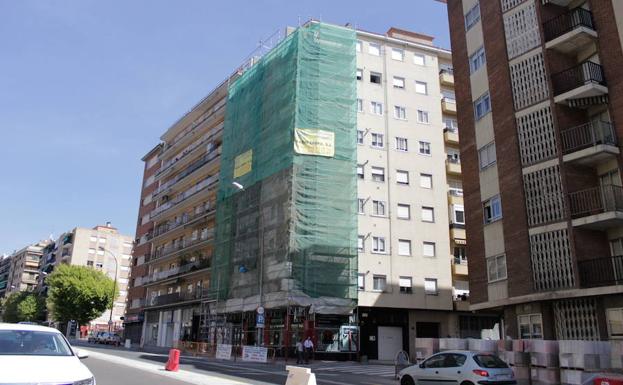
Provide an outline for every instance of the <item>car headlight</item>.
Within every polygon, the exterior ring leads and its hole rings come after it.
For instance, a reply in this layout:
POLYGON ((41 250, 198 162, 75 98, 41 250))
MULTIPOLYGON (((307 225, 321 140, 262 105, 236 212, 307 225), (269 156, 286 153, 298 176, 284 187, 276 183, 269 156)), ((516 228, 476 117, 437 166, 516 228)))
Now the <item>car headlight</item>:
POLYGON ((95 385, 95 381, 94 377, 92 377, 87 379, 73 382, 73 385, 95 385))

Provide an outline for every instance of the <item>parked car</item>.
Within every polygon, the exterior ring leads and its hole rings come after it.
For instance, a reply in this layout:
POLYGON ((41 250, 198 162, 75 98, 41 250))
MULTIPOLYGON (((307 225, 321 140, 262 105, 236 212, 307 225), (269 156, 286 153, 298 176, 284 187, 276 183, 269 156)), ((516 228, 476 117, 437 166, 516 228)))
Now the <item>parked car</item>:
POLYGON ((121 342, 121 338, 119 335, 109 332, 99 332, 96 336, 94 340, 95 343, 106 344, 119 345, 121 342))
POLYGON ((439 384, 448 385, 517 385, 513 371, 508 365, 494 354, 469 351, 446 351, 431 356, 421 363, 404 369, 397 374, 401 385, 435 385, 439 384))
POLYGON ((88 336, 87 341, 89 343, 97 343, 98 337, 100 337, 104 332, 94 332, 96 333, 92 333, 88 336))
POLYGON ((0 323, 0 357, 1 379, 2 383, 13 384, 39 383, 52 384, 95 385, 95 380, 93 375, 85 365, 79 360, 89 356, 86 352, 72 348, 64 336, 56 329, 41 326, 31 325, 0 323))

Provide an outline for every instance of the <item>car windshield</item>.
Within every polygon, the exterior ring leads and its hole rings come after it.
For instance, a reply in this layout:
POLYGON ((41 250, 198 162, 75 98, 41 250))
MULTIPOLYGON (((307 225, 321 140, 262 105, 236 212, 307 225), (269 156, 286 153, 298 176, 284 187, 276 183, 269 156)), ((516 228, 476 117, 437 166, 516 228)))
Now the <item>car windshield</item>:
POLYGON ((48 332, 27 330, 0 330, 0 355, 25 355, 48 356, 69 356, 73 355, 70 347, 61 334, 52 332, 48 332))
POLYGON ((488 355, 481 354, 483 355, 476 355, 473 357, 476 362, 480 367, 493 369, 498 368, 508 368, 507 364, 495 355, 487 354, 488 355))

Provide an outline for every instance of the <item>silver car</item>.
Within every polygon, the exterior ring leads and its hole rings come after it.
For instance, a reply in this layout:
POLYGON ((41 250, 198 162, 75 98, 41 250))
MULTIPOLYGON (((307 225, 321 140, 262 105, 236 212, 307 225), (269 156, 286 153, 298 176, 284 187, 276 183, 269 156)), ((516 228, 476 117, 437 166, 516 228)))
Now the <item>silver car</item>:
POLYGON ((408 367, 399 372, 398 377, 401 385, 517 385, 513 371, 508 365, 494 354, 469 351, 445 351, 431 356, 418 365, 408 367))

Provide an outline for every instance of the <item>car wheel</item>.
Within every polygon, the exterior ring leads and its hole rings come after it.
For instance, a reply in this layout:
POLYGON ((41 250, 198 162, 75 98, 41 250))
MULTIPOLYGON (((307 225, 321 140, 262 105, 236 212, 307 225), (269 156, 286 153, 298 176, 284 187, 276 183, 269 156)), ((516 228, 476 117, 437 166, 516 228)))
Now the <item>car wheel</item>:
POLYGON ((470 381, 464 381, 459 385, 475 385, 470 381))
POLYGON ((408 375, 404 375, 401 380, 400 385, 415 385, 415 382, 413 378, 408 375))

